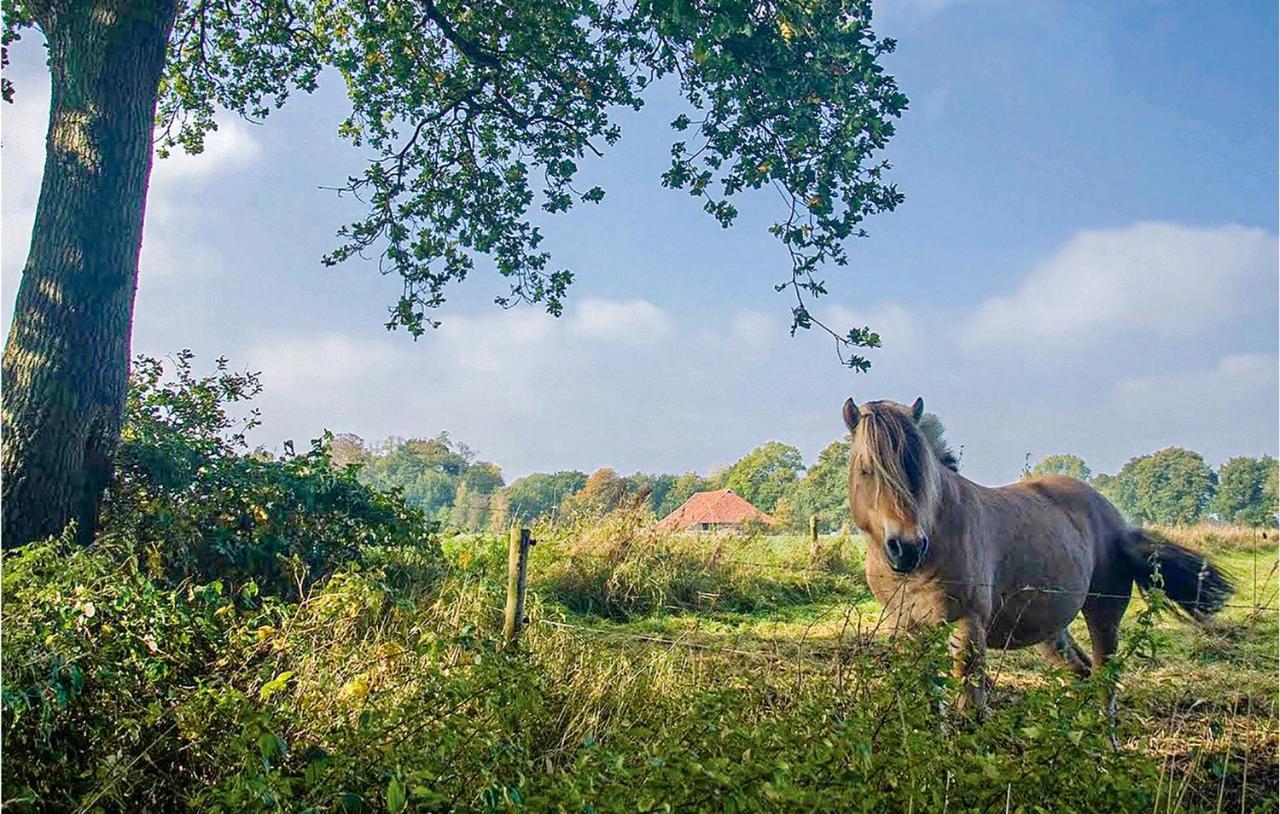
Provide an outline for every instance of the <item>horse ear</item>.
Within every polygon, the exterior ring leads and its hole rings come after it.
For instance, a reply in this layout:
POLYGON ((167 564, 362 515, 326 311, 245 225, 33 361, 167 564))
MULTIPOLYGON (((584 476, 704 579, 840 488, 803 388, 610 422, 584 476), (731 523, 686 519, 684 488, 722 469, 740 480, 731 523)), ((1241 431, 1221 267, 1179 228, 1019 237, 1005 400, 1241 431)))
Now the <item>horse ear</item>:
POLYGON ((857 406, 850 397, 843 405, 842 412, 844 421, 850 433, 854 433, 859 416, 859 410, 857 406))
POLYGON ((914 402, 911 409, 913 420, 918 424, 924 415, 924 402, 922 397, 918 397, 914 402))

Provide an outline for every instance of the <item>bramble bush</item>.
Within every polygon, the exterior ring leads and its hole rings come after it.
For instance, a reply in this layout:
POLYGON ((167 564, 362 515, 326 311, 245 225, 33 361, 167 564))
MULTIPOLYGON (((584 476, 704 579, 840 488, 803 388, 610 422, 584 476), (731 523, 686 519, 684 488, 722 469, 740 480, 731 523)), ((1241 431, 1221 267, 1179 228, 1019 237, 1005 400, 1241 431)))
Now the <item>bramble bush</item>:
POLYGON ((394 492, 380 492, 357 481, 357 467, 334 467, 325 435, 299 454, 288 443, 281 457, 249 452, 244 433, 258 423, 256 410, 237 420, 229 411, 261 392, 257 375, 230 372, 225 359, 218 360, 215 376, 193 375, 189 350, 175 356, 173 377, 166 378, 162 361, 140 356, 134 364, 115 476, 104 504, 100 541, 130 547, 142 555, 150 574, 174 582, 182 579, 221 580, 233 586, 251 580, 264 592, 297 598, 313 581, 343 563, 359 559, 364 545, 432 545, 433 526, 394 492))
POLYGON ((333 467, 325 438, 300 455, 289 449, 279 458, 248 452, 244 433, 257 422, 254 411, 237 420, 229 412, 260 392, 256 375, 231 373, 222 359, 213 377, 194 376, 189 351, 174 358, 174 376, 166 378, 162 362, 140 356, 134 367, 115 479, 109 489, 96 539, 88 549, 75 545, 73 531, 5 555, 3 573, 4 634, 3 653, 4 767, 7 800, 30 799, 55 810, 83 803, 99 788, 131 788, 130 799, 142 806, 167 808, 168 781, 135 778, 135 773, 192 777, 190 743, 183 743, 183 710, 200 694, 228 684, 230 671, 253 664, 258 631, 275 624, 326 575, 353 568, 372 552, 389 579, 400 573, 390 562, 415 561, 415 579, 438 584, 442 562, 432 526, 394 493, 381 493, 357 482, 355 469, 333 467))
POLYGON ((1063 679, 997 707, 987 722, 947 723, 938 701, 953 694, 941 631, 848 651, 840 661, 760 663, 719 654, 594 642, 538 624, 540 608, 521 648, 503 651, 497 640, 502 590, 485 559, 454 562, 441 582, 436 559, 404 546, 368 550, 363 564, 350 564, 316 585, 300 603, 227 592, 219 583, 159 590, 144 572, 104 553, 47 544, 25 549, 5 566, 5 769, 9 799, 29 799, 33 809, 268 811, 635 810, 965 810, 1000 809, 1007 795, 1031 810, 1148 808, 1159 768, 1141 752, 1111 749, 1096 684, 1063 679))

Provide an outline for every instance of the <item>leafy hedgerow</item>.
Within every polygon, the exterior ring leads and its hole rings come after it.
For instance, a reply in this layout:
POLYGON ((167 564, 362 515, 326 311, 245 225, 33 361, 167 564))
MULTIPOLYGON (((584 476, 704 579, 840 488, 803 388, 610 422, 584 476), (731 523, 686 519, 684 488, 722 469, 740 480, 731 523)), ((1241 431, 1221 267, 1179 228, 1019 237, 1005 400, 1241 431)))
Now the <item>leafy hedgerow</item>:
POLYGON ((379 492, 357 482, 354 469, 335 469, 324 438, 300 455, 289 449, 280 459, 247 451, 244 432, 256 423, 256 412, 238 420, 228 412, 260 391, 256 375, 231 373, 220 359, 214 376, 194 376, 189 351, 174 358, 174 375, 166 380, 163 363, 142 356, 135 362, 116 476, 104 506, 101 531, 88 549, 75 545, 73 532, 5 554, 3 564, 3 689, 5 806, 25 800, 55 810, 118 800, 124 808, 166 808, 192 791, 180 785, 208 775, 207 756, 261 712, 257 705, 235 700, 252 696, 267 631, 274 630, 330 574, 351 571, 367 558, 378 577, 400 585, 410 578, 420 590, 438 585, 443 566, 433 526, 394 493, 379 492))
POLYGON ((1093 684, 1030 691, 983 723, 949 723, 938 703, 956 690, 945 674, 945 647, 939 633, 848 654, 840 678, 820 663, 766 665, 676 650, 596 643, 535 625, 520 650, 502 650, 497 642, 499 587, 459 570, 440 584, 429 579, 437 564, 400 547, 370 551, 371 564, 344 566, 296 604, 227 591, 220 583, 165 589, 115 555, 49 543, 29 548, 5 563, 4 675, 6 796, 42 810, 391 811, 904 810, 980 810, 1010 797, 1053 810, 1065 799, 1077 810, 1148 807, 1157 766, 1140 753, 1112 749, 1093 684))

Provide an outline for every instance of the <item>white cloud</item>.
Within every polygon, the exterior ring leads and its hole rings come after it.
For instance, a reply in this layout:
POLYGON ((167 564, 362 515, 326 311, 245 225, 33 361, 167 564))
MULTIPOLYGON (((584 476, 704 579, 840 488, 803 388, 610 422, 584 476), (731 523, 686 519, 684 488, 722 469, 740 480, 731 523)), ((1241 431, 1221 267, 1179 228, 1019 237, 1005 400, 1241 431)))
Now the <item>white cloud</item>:
POLYGON ((342 386, 344 396, 350 395, 351 389, 395 371, 396 350, 384 339, 358 339, 335 332, 304 337, 292 337, 257 346, 248 353, 248 367, 262 372, 265 382, 284 391, 319 396, 332 388, 342 386))
MULTIPOLYGON (((206 135, 204 151, 193 156, 176 147, 167 159, 154 158, 148 193, 144 242, 167 239, 171 227, 188 229, 204 217, 203 204, 199 192, 207 184, 226 175, 244 171, 254 165, 261 157, 262 149, 251 131, 251 125, 238 118, 225 116, 218 119, 217 129, 206 135)), ((181 245, 190 241, 180 240, 181 245)))
POLYGON ((0 225, 0 270, 3 274, 6 288, 15 287, 27 255, 44 162, 44 143, 48 120, 48 75, 41 73, 22 77, 18 82, 18 91, 12 104, 0 104, 0 225))
POLYGON ((543 312, 531 308, 485 313, 479 316, 445 316, 437 335, 429 335, 420 340, 423 352, 429 352, 431 344, 437 341, 446 346, 452 363, 459 368, 476 374, 525 375, 537 368, 563 330, 561 323, 543 312))
POLYGON ((167 158, 156 158, 153 164, 152 184, 188 183, 193 180, 211 178, 227 171, 240 170, 252 165, 261 157, 262 149, 251 131, 252 125, 237 117, 223 116, 216 121, 216 129, 206 135, 203 152, 195 155, 188 154, 180 147, 175 147, 167 158))
POLYGON ((1130 418, 1178 418, 1202 422, 1215 422, 1224 411, 1255 401, 1260 397, 1273 402, 1277 389, 1277 356, 1269 353, 1248 353, 1223 356, 1213 368, 1126 379, 1116 384, 1113 393, 1114 404, 1121 414, 1130 418))
POLYGON ((1275 305, 1277 278, 1277 237, 1263 229, 1232 226, 1201 228, 1164 223, 1141 223, 1122 229, 1081 232, 1035 269, 1012 294, 993 297, 982 303, 960 331, 965 348, 1041 352, 1088 346, 1123 333, 1138 333, 1163 338, 1195 335, 1223 325, 1257 307, 1275 305))
POLYGON ((402 334, 328 332, 263 337, 246 355, 250 368, 261 369, 265 388, 260 407, 271 422, 258 439, 270 444, 313 437, 324 428, 354 432, 370 439, 448 431, 502 462, 509 474, 566 467, 589 469, 605 464, 651 468, 701 468, 724 456, 725 437, 741 438, 731 444, 736 454, 765 439, 750 417, 765 401, 796 405, 791 389, 764 369, 773 361, 794 372, 804 354, 802 344, 776 341, 780 323, 750 310, 684 322, 652 304, 597 298, 572 307, 562 320, 532 309, 445 315, 442 327, 414 343, 402 334))
MULTIPOLYGON (((219 117, 216 130, 207 135, 203 153, 192 156, 177 148, 168 159, 154 159, 147 203, 143 256, 140 265, 148 276, 164 276, 196 270, 203 274, 215 273, 221 265, 221 252, 190 237, 204 216, 201 200, 192 189, 229 173, 245 170, 258 162, 263 152, 248 123, 234 116, 219 117)), ((42 177, 49 110, 49 79, 46 71, 21 71, 14 103, 0 106, 0 223, 0 268, 6 290, 6 303, 10 301, 26 259, 42 177)))
POLYGON ((750 351, 759 352, 774 344, 777 339, 785 334, 779 322, 767 313, 756 311, 744 310, 736 313, 731 319, 728 332, 728 338, 750 351))
POLYGON ((596 339, 617 340, 637 344, 651 344, 670 335, 674 329, 675 322, 668 313, 652 303, 642 300, 619 302, 596 298, 590 298, 582 301, 570 314, 570 324, 573 331, 580 335, 596 339))
POLYGON ((149 281, 156 278, 172 279, 176 278, 189 282, 198 277, 216 278, 224 266, 221 252, 205 244, 188 241, 175 241, 167 239, 164 228, 144 226, 144 239, 139 262, 140 272, 140 286, 146 287, 149 281))
POLYGON ((1280 418, 1276 398, 1280 360, 1273 352, 1223 355, 1212 367, 1130 378, 1116 383, 1111 392, 1112 417, 1098 415, 1097 421, 1106 423, 1109 431, 1123 437, 1130 456, 1171 445, 1185 446, 1200 452, 1213 464, 1235 455, 1274 454, 1279 442, 1277 428, 1280 418))

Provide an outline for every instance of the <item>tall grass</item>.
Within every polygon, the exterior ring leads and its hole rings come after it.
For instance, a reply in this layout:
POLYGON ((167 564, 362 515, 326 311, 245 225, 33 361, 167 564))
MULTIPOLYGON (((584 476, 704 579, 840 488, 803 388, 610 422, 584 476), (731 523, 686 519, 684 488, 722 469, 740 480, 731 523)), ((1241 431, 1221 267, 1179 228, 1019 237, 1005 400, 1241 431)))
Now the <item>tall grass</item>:
POLYGON ((1204 521, 1190 525, 1156 525, 1151 528, 1176 542, 1201 549, 1209 553, 1226 551, 1267 552, 1275 553, 1280 545, 1280 530, 1204 521))
POLYGON ((573 612, 624 620, 659 614, 704 610, 753 612, 865 590, 860 557, 851 540, 841 538, 825 541, 814 558, 803 539, 729 535, 698 535, 658 530, 648 512, 627 508, 612 513, 601 520, 564 527, 542 527, 533 532, 539 541, 530 560, 531 586, 538 595, 573 612))

